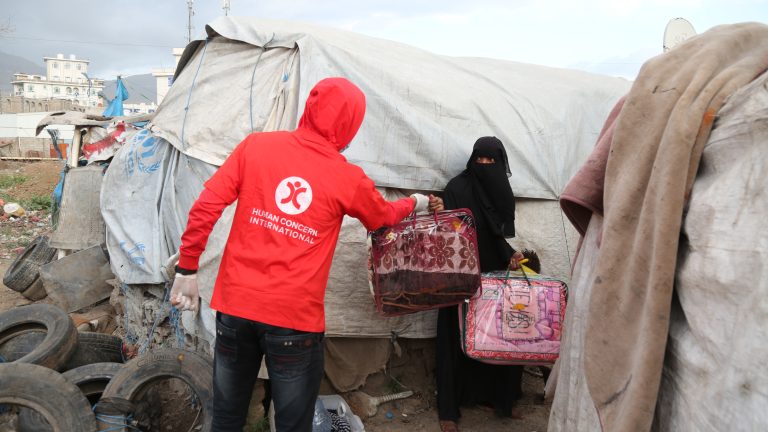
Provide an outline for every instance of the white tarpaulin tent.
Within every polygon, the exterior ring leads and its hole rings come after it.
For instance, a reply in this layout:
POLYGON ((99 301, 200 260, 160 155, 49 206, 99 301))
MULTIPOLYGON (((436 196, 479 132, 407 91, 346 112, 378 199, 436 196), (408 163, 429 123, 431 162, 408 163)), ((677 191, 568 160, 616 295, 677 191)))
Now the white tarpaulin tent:
MULTIPOLYGON (((490 59, 441 57, 406 45, 345 32, 297 24, 222 16, 207 27, 208 39, 191 43, 182 56, 171 88, 147 130, 131 137, 112 162, 102 189, 102 210, 108 229, 108 243, 114 273, 127 284, 164 282, 161 264, 177 249, 188 211, 206 179, 249 132, 296 128, 309 89, 322 78, 343 75, 361 87, 367 98, 367 114, 360 131, 345 155, 351 162, 360 165, 390 199, 408 190, 439 190, 464 168, 473 143, 480 136, 495 135, 505 143, 512 170, 511 184, 518 198, 516 247, 534 247, 542 257, 545 273, 567 278, 577 237, 574 231, 565 225, 556 200, 564 185, 590 153, 608 112, 631 85, 626 80, 580 72, 490 59)), ((417 337, 434 337, 435 313, 423 313, 388 319, 376 315, 366 279, 365 231, 357 221, 348 217, 344 222, 326 297, 327 334, 332 336, 417 337)), ((231 220, 231 207, 217 224, 202 257, 199 277, 204 306, 202 316, 206 339, 212 339, 212 317, 207 306, 231 220)))
POLYGON ((593 146, 607 113, 619 97, 629 90, 629 81, 581 72, 490 59, 437 56, 410 46, 336 30, 285 23, 221 17, 207 27, 209 39, 191 44, 182 57, 174 84, 157 111, 151 130, 186 154, 218 166, 247 133, 264 129, 294 129, 309 91, 319 79, 331 76, 346 76, 363 90, 367 99, 366 120, 345 156, 362 167, 378 186, 438 191, 464 167, 470 147, 479 136, 494 135, 503 140, 513 167, 512 187, 519 197, 555 199, 593 146))

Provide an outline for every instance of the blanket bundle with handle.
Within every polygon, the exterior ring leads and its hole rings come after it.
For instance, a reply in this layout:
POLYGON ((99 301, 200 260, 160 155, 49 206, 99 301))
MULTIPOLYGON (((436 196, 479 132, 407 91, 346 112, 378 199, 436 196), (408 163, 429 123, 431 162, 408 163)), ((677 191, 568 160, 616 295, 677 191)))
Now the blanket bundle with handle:
POLYGON ((378 311, 385 316, 394 316, 434 309, 459 303, 474 295, 480 285, 480 266, 474 217, 469 209, 446 210, 431 214, 421 214, 406 219, 392 227, 384 227, 371 233, 370 261, 372 290, 378 311))
POLYGON ((476 294, 459 306, 460 336, 464 353, 469 357, 485 363, 507 365, 552 365, 558 357, 567 299, 567 286, 562 280, 525 272, 496 271, 482 274, 482 283, 476 294))

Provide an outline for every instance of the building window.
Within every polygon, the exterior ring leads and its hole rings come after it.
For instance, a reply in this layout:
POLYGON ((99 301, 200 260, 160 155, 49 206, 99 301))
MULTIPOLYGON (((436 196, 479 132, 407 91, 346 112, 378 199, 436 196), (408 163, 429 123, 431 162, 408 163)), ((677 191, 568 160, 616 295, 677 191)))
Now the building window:
POLYGON ((32 85, 27 85, 27 91, 34 91, 34 86, 32 85))
POLYGON ((71 78, 69 77, 65 77, 65 81, 67 82, 71 82, 71 78))
POLYGON ((65 69, 69 69, 70 67, 70 63, 64 63, 64 67, 65 69))
POLYGON ((58 68, 58 64, 57 62, 53 62, 52 65, 53 68, 58 68))
POLYGON ((53 93, 56 94, 60 94, 60 89, 57 85, 56 87, 53 87, 53 93))
POLYGON ((66 90, 66 94, 69 95, 72 93, 72 89, 71 87, 67 87, 66 90))

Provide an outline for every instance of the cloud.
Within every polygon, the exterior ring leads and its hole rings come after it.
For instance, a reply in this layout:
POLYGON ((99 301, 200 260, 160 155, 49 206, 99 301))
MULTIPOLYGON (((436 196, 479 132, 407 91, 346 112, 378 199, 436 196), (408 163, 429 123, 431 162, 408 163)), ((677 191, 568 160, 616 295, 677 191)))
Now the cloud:
MULTIPOLYGON (((232 15, 306 22, 339 28, 405 43, 440 54, 491 57, 561 67, 585 65, 636 63, 604 60, 622 58, 633 52, 660 52, 664 27, 671 18, 680 16, 689 20, 700 33, 717 24, 744 21, 768 21, 768 0, 733 0, 729 4, 718 0, 585 0, 577 2, 570 0, 515 0, 446 0, 439 2, 431 0, 285 0, 278 2, 258 2, 247 0, 231 0, 232 15)), ((58 54, 73 54, 91 61, 89 70, 92 76, 109 79, 119 74, 149 73, 152 69, 172 66, 171 47, 184 47, 187 34, 187 7, 184 1, 145 0, 98 2, 83 0, 9 1, 0 12, 0 22, 8 22, 16 29, 13 33, 0 38, 0 50, 42 64, 42 57, 58 54)), ((204 25, 223 14, 219 1, 197 0, 193 20, 195 37, 204 37, 204 25)))

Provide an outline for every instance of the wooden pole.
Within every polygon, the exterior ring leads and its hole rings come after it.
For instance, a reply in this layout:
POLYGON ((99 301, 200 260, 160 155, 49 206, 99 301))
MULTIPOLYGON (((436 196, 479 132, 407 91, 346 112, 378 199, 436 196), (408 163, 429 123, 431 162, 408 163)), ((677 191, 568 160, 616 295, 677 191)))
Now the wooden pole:
POLYGON ((70 153, 68 161, 68 166, 73 168, 78 166, 78 162, 80 154, 80 148, 82 135, 79 129, 76 126, 73 135, 72 145, 70 149, 70 153))

